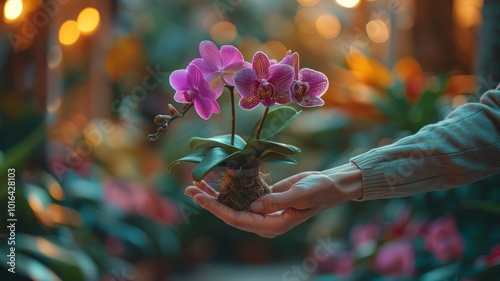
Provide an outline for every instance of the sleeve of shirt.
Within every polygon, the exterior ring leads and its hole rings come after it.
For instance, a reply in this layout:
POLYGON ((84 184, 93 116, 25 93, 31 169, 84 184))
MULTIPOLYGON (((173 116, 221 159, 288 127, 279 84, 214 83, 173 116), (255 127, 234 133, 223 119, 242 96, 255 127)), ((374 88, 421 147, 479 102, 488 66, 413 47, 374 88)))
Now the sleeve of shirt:
POLYGON ((456 187, 488 177, 500 171, 500 84, 497 89, 488 91, 481 97, 480 102, 466 104, 456 109, 448 115, 446 119, 438 123, 426 126, 415 134, 402 139, 390 145, 374 149, 351 159, 362 171, 364 195, 359 201, 388 198, 400 197, 437 190, 442 190, 456 187))

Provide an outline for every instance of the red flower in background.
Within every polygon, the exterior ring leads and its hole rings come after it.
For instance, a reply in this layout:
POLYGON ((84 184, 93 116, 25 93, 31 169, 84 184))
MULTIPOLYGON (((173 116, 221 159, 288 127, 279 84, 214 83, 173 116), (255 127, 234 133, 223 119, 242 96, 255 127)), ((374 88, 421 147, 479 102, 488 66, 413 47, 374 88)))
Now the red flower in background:
POLYGON ((105 187, 105 199, 107 202, 128 214, 135 213, 158 222, 160 223, 169 224, 177 222, 179 219, 179 214, 175 204, 167 198, 163 197, 151 189, 136 183, 127 183, 116 180, 107 180, 104 185, 105 187))
POLYGON ((377 253, 375 258, 375 262, 374 266, 376 271, 382 275, 387 276, 396 276, 401 277, 410 276, 413 274, 415 261, 415 251, 413 247, 409 242, 403 241, 391 241, 383 244, 377 253))
POLYGON ((452 216, 447 216, 436 219, 430 223, 426 237, 426 249, 434 254, 437 259, 443 262, 447 262, 449 261, 461 259, 464 249, 464 243, 462 238, 456 228, 455 221, 452 216))

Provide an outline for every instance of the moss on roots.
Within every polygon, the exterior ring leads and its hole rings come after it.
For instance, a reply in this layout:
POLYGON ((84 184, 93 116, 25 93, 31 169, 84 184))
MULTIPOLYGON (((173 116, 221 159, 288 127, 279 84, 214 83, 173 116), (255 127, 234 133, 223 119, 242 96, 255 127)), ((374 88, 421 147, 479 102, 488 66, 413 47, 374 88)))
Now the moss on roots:
POLYGON ((270 193, 269 188, 263 178, 262 174, 258 172, 258 169, 249 171, 241 170, 230 170, 222 177, 220 192, 217 201, 237 211, 248 211, 252 202, 266 194, 270 193))

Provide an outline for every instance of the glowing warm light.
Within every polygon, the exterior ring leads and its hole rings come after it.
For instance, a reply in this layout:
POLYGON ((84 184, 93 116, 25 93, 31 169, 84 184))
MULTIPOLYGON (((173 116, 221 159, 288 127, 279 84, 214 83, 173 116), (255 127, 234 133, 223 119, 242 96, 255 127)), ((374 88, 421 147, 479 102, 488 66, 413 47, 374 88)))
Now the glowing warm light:
POLYGON ((347 8, 353 8, 357 6, 359 4, 360 0, 336 0, 337 3, 341 6, 347 8))
POLYGON ((59 30, 59 40, 61 44, 66 45, 71 45, 73 44, 79 39, 80 33, 77 22, 73 20, 68 20, 62 24, 59 30))
POLYGON ((23 4, 22 0, 7 0, 4 5, 4 17, 6 22, 14 21, 16 19, 20 16, 23 10, 23 4))
POLYGON ((297 0, 298 3, 302 6, 307 7, 311 7, 315 5, 320 1, 318 0, 297 0))
POLYGON ((382 43, 388 40, 390 36, 390 32, 388 27, 383 21, 376 19, 372 20, 367 23, 366 28, 367 34, 370 39, 371 40, 376 43, 382 43))
POLYGON ((481 9, 483 5, 483 0, 455 0, 453 3, 453 11, 454 19, 461 27, 468 28, 476 26, 482 24, 482 18, 481 9))
POLYGON ((277 58, 281 59, 285 54, 288 50, 288 49, 284 44, 279 41, 273 40, 272 40, 265 43, 262 48, 262 51, 269 55, 272 58, 277 58))
POLYGON ((226 44, 231 42, 235 40, 237 35, 237 29, 235 25, 230 22, 226 21, 223 21, 219 22, 213 26, 210 33, 213 40, 220 44, 226 44))
POLYGON ((79 14, 77 19, 78 27, 79 30, 84 33, 89 33, 95 30, 99 24, 100 20, 100 15, 97 9, 93 8, 84 8, 79 14))
POLYGON ((341 26, 340 22, 335 15, 328 14, 324 14, 317 18, 315 25, 318 32, 321 36, 327 39, 332 39, 336 37, 337 37, 341 30, 341 26))

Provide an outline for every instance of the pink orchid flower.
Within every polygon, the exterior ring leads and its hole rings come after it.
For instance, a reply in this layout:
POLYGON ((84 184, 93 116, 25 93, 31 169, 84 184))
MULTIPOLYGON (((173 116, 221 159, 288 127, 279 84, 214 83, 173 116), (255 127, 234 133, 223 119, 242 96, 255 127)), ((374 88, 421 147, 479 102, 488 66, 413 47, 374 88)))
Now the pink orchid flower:
POLYGON ((181 103, 194 103, 194 108, 201 118, 206 120, 210 118, 213 113, 220 113, 220 108, 216 100, 220 95, 213 91, 210 87, 208 83, 204 78, 202 72, 194 65, 189 65, 186 70, 177 70, 171 73, 169 80, 170 84, 176 91, 174 96, 174 100, 181 103))
POLYGON ((324 105, 324 101, 321 98, 325 93, 329 85, 328 79, 325 74, 318 71, 307 68, 300 69, 300 58, 297 52, 290 54, 290 50, 285 57, 280 63, 292 66, 294 69, 294 81, 291 86, 290 91, 292 99, 300 105, 304 107, 312 107, 324 105))
POLYGON ((250 110, 256 107, 261 103, 267 107, 277 104, 285 104, 291 102, 289 91, 293 78, 293 67, 283 64, 272 64, 268 56, 260 51, 254 55, 252 63, 252 68, 248 69, 243 69, 236 72, 234 76, 234 81, 237 92, 241 95, 240 106, 244 109, 250 110))
POLYGON ((392 276, 405 277, 413 275, 415 264, 415 250, 409 242, 405 241, 391 241, 383 244, 377 253, 375 259, 375 270, 379 273, 385 276, 392 276))
POLYGON ((221 47, 220 51, 214 43, 210 41, 202 41, 199 46, 199 51, 202 58, 195 59, 191 63, 198 67, 203 74, 205 78, 209 83, 211 88, 219 95, 224 91, 224 84, 234 86, 233 74, 240 69, 251 67, 250 63, 244 61, 244 57, 238 49, 230 45, 225 45, 221 47))
POLYGON ((430 223, 426 237, 426 249, 434 254, 437 259, 443 262, 447 262, 455 260, 459 260, 462 256, 464 249, 464 242, 456 227, 455 220, 452 216, 444 216, 436 219, 430 223))

